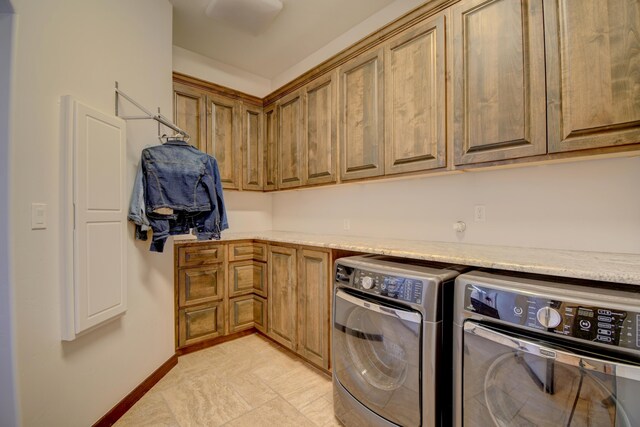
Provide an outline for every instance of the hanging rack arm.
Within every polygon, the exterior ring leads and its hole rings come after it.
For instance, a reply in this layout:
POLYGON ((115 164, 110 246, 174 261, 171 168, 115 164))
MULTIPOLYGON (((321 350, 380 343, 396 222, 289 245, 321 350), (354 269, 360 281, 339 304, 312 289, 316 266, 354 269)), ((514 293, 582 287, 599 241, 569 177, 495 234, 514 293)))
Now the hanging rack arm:
POLYGON ((117 81, 115 86, 116 98, 116 116, 120 117, 126 120, 133 120, 152 119, 157 121, 163 125, 171 129, 185 137, 190 138, 189 134, 175 125, 167 118, 160 114, 154 114, 147 109, 143 106, 134 100, 129 96, 119 89, 117 81), (146 116, 118 116, 118 96, 121 96, 145 113, 148 115, 146 116))

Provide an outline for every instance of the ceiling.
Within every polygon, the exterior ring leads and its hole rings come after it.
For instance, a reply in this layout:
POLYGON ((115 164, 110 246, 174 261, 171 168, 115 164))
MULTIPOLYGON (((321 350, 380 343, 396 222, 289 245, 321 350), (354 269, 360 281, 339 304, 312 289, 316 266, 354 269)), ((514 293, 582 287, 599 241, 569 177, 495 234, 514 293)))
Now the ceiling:
POLYGON ((173 44, 229 65, 268 79, 272 79, 310 55, 353 27, 395 1, 393 0, 282 0, 283 8, 271 23, 269 27, 257 36, 237 26, 210 18, 204 13, 210 0, 170 0, 173 6, 173 44))

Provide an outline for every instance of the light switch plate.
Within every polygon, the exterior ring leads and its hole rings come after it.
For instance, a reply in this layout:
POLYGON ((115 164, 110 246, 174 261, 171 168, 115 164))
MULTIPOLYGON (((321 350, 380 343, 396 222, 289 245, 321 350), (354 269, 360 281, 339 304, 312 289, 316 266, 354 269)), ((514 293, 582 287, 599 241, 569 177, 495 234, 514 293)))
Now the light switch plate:
POLYGON ((31 208, 31 226, 32 230, 45 229, 47 228, 47 205, 43 203, 32 203, 31 208))

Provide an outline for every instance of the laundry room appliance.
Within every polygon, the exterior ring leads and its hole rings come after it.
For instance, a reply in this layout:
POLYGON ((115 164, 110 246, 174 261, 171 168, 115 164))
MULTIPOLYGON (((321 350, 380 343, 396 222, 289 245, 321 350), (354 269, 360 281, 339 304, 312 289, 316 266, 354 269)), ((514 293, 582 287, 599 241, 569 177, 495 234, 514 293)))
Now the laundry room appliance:
POLYGON ((474 271, 458 276, 455 285, 454 332, 454 425, 467 427, 520 426, 607 427, 640 426, 640 288, 599 282, 590 282, 525 275, 474 271))
POLYGON ((442 410, 439 405, 441 396, 450 396, 450 392, 443 392, 450 380, 450 341, 443 343, 443 337, 450 337, 450 330, 443 335, 443 323, 451 325, 451 320, 443 322, 443 303, 451 303, 453 281, 466 267, 433 263, 376 255, 367 255, 338 259, 335 264, 332 338, 334 414, 347 426, 440 426, 442 410), (439 384, 444 376, 449 381, 439 384))

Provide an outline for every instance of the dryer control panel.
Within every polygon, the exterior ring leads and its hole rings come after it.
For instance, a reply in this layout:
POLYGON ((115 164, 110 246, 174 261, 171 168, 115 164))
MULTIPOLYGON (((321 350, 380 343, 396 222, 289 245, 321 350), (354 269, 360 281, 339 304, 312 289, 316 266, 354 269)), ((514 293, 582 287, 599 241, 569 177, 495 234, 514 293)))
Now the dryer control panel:
POLYGON ((640 349, 640 312, 626 311, 604 306, 585 305, 536 295, 506 291, 478 284, 467 284, 465 291, 465 309, 472 312, 513 324, 554 333, 587 341, 632 349, 640 349))

